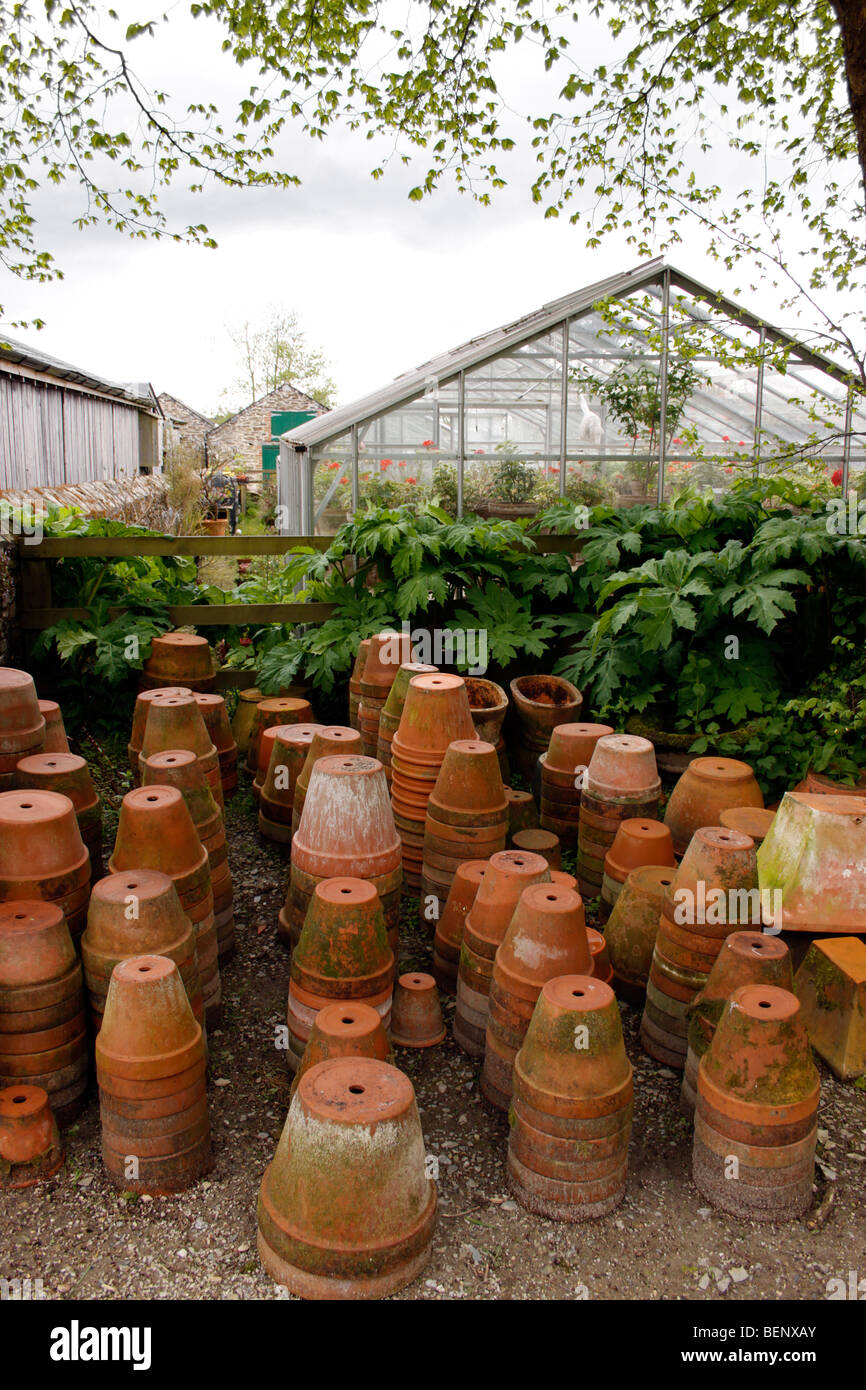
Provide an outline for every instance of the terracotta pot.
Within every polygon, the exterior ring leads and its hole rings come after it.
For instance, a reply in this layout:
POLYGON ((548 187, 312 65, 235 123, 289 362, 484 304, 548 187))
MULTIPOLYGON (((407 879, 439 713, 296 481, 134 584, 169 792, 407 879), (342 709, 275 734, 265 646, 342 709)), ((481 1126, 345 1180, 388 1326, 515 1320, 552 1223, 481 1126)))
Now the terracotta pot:
POLYGON ((361 695, 360 686, 360 677, 365 665, 370 644, 370 639, 362 639, 357 652, 352 673, 349 680, 349 726, 358 731, 358 709, 361 695))
POLYGON ((91 864, 97 873, 101 872, 103 845, 101 805, 85 760, 68 752, 50 752, 21 759, 16 768, 16 786, 22 789, 31 788, 56 792, 69 797, 73 804, 82 840, 90 854, 91 864))
POLYGON ((413 677, 410 681, 399 726, 392 741, 394 754, 398 754, 412 765, 439 767, 450 744, 456 740, 474 740, 475 733, 465 682, 461 677, 438 673, 413 677))
POLYGON ((45 737, 43 748, 44 753, 69 752, 69 745, 62 714, 59 704, 52 700, 38 699, 39 710, 45 721, 45 737))
POLYGON ((673 876, 670 871, 653 866, 631 871, 610 915, 605 931, 612 969, 614 986, 618 995, 633 1003, 641 1003, 649 974, 665 889, 671 885, 673 876))
POLYGON ((561 851, 559 839, 555 834, 543 829, 525 829, 516 833, 512 838, 512 846, 515 851, 537 854, 544 858, 550 869, 561 869, 561 851))
POLYGON ((201 1027, 195 1020, 176 963, 162 956, 142 955, 121 962, 112 973, 101 1029, 95 1044, 102 1130, 102 1152, 108 1176, 119 1187, 156 1196, 189 1188, 213 1167, 205 1085, 205 1046, 201 1027), (160 1082, 158 1098, 153 1089, 160 1082))
POLYGON ((416 1278, 429 1257, 436 1210, 435 1187, 426 1175, 423 1138, 411 1081, 395 1068, 370 1058, 333 1058, 307 1070, 298 1087, 273 1161, 263 1177, 258 1206, 258 1251, 268 1274, 295 1294, 312 1299, 378 1298, 394 1293, 416 1278))
POLYGON ((239 756, 243 756, 247 753, 254 726, 258 704, 265 698, 263 692, 254 686, 243 690, 239 691, 236 709, 232 721, 232 734, 236 743, 239 756))
POLYGON ((693 1164, 694 1183, 713 1205, 731 1213, 760 1221, 801 1216, 811 1204, 820 1084, 797 999, 787 991, 764 985, 746 985, 736 990, 728 1002, 699 1066, 693 1164), (737 1159, 737 1181, 726 1180, 732 1154, 737 1159))
POLYGON ((166 686, 140 691, 135 701, 130 739, 127 750, 130 768, 135 784, 140 780, 139 761, 150 705, 154 699, 164 696, 188 696, 193 693, 188 687, 178 686, 166 686))
POLYGON ((397 672, 386 701, 379 715, 378 724, 376 755, 383 764, 389 783, 391 772, 391 746, 394 734, 398 729, 410 680, 416 675, 431 674, 437 673, 438 667, 416 662, 409 662, 401 665, 397 672))
POLYGON ((572 722, 579 716, 583 696, 571 683, 558 676, 548 675, 527 675, 511 680, 510 691, 521 741, 513 751, 516 768, 527 781, 532 774, 538 755, 546 752, 552 731, 558 725, 572 722))
POLYGON ((215 1026, 221 1015, 221 989, 218 961, 218 942, 214 916, 213 892, 208 852, 203 846, 182 795, 175 787, 154 786, 140 788, 127 794, 122 801, 114 850, 108 865, 110 873, 149 869, 165 873, 172 879, 184 910, 194 927, 206 1018, 209 1027, 215 1026))
POLYGON ((405 663, 411 663, 414 658, 409 634, 392 631, 384 631, 370 637, 365 661, 359 675, 360 693, 362 700, 369 697, 385 700, 393 684, 398 670, 405 663))
POLYGON ((151 654, 144 662, 141 677, 140 690, 162 686, 185 686, 192 690, 211 691, 214 686, 216 667, 214 655, 206 639, 197 635, 179 631, 167 633, 152 639, 151 654))
POLYGON ((625 1052, 618 1007, 609 986, 584 974, 548 979, 541 991, 524 1042, 514 1062, 513 1122, 509 1136, 508 1182, 518 1201, 529 1210, 555 1219, 576 1221, 606 1214, 621 1201, 625 1188, 633 1093, 632 1070, 625 1052))
POLYGON ((695 1108, 698 1066, 711 1041, 720 1018, 732 994, 743 985, 769 985, 792 992, 794 985, 790 954, 786 945, 779 939, 760 932, 735 931, 725 939, 704 988, 695 998, 689 1013, 688 1047, 681 1099, 682 1107, 687 1114, 695 1108))
POLYGON ((778 913, 770 899, 765 902, 764 924, 774 925, 786 931, 842 934, 866 932, 866 798, 850 796, 813 795, 785 793, 769 833, 758 851, 758 874, 762 894, 781 894, 778 913))
POLYGON ((727 829, 732 829, 749 836, 754 842, 757 850, 769 832, 775 817, 775 811, 752 807, 739 807, 721 811, 718 824, 727 829))
POLYGON ((805 793, 811 795, 827 794, 832 795, 840 795, 866 796, 866 777, 861 775, 857 780, 854 786, 848 786, 809 769, 805 777, 792 790, 798 793, 805 793))
POLYGON ((247 750, 246 771, 254 777, 258 769, 259 743, 263 729, 280 725, 308 723, 315 722, 312 709, 309 700, 291 697, 268 697, 257 703, 255 719, 247 750))
POLYGON ((348 1058, 367 1057, 394 1065, 393 1050, 379 1015, 374 1008, 360 1001, 341 1001, 324 1006, 318 1013, 312 1026, 307 1044, 292 1083, 291 1092, 292 1097, 303 1075, 321 1062, 334 1058, 348 1058))
POLYGON ((508 696, 505 690, 493 681, 468 675, 465 679, 470 708, 477 738, 496 746, 502 734, 502 728, 508 708, 508 696))
POLYGON ((0 903, 36 898, 55 903, 64 911, 73 940, 78 940, 84 928, 90 885, 90 858, 80 834, 73 804, 69 798, 59 793, 37 790, 0 792, 0 903))
POLYGON ((631 818, 621 822, 612 845, 605 857, 599 916, 602 922, 607 920, 629 874, 635 868, 650 866, 675 868, 676 864, 670 832, 661 822, 650 819, 631 818))
POLYGON ((550 883, 550 871, 545 860, 538 855, 516 851, 505 851, 491 857, 472 906, 464 921, 464 934, 460 952, 457 988, 457 1004, 453 1026, 453 1038, 468 1055, 481 1058, 484 1054, 494 958, 514 913, 523 890, 535 883, 550 883))
POLYGON ((576 771, 588 766, 600 738, 614 736, 613 728, 603 724, 581 723, 562 723, 552 730, 548 748, 542 759, 542 766, 550 773, 571 774, 570 780, 572 785, 576 771))
POLYGON ((484 1061, 480 1084, 483 1096, 495 1107, 507 1112, 511 1102, 513 1061, 524 1040, 540 990, 546 981, 565 974, 592 974, 592 966, 582 900, 575 891, 542 882, 524 890, 496 956, 490 990, 484 1061))
POLYGON ((30 1187, 53 1176, 61 1167, 65 1156, 56 1121, 44 1090, 37 1086, 21 1084, 0 1090, 0 1190, 14 1190, 30 1187))
MULTIPOLYGON (((357 755, 362 754, 362 740, 358 731, 342 726, 331 725, 327 726, 318 725, 308 744, 305 758, 294 786, 293 801, 292 834, 297 831, 313 769, 322 758, 340 754, 357 755)), ((304 725, 306 729, 314 726, 304 725)))
POLYGON ((235 795, 238 784, 237 764, 238 760, 238 748, 232 733, 224 698, 220 695, 211 693, 196 693, 195 698, 211 740, 217 752, 224 801, 235 795))
POLYGON ((395 827, 382 766, 376 759, 344 755, 322 758, 313 767, 307 796, 292 847, 292 864, 309 874, 325 877, 348 875, 359 878, 370 878, 391 873, 400 864, 400 842, 395 827))
POLYGON ((587 769, 585 784, 589 796, 619 805, 632 802, 644 802, 659 795, 660 785, 653 747, 649 740, 631 735, 612 734, 602 737, 597 741, 587 769))
POLYGON ((436 921, 443 910, 454 872, 461 862, 481 856, 485 857, 505 849, 507 830, 507 805, 496 751, 493 745, 479 740, 458 740, 449 745, 433 790, 426 802, 423 846, 421 916, 423 921, 436 921))
POLYGON ((453 995, 456 991, 459 956, 462 943, 465 918, 471 908, 487 867, 487 859, 475 859, 462 862, 455 872, 444 910, 436 923, 433 947, 433 973, 440 990, 453 995))
POLYGON ((323 726, 316 724, 276 725, 269 764, 259 799, 259 814, 258 821, 260 833, 266 838, 285 844, 291 843, 294 808, 297 784, 315 736, 321 731, 323 726))
POLYGON ((189 919, 185 915, 173 881, 165 874, 152 870, 142 870, 108 875, 94 885, 88 912, 88 925, 81 942, 82 961, 94 1028, 98 1033, 113 970, 120 962, 141 955, 158 955, 173 960, 178 969, 194 1016, 199 1024, 204 1025, 204 1010, 195 934, 189 919))
POLYGON ((857 936, 844 936, 815 941, 811 946, 796 975, 795 987, 801 1006, 802 1016, 811 1044, 840 1080, 848 1080, 866 1075, 866 944, 857 936))
POLYGON ((46 724, 39 707, 34 681, 28 673, 7 667, 0 667, 0 790, 13 786, 16 763, 19 759, 45 750, 46 724))
POLYGON ((82 973, 63 913, 55 904, 23 900, 0 905, 0 1036, 7 1045, 0 1050, 0 1081, 7 1085, 19 1082, 44 1088, 60 1125, 71 1123, 81 1111, 88 1082, 88 1047, 82 973), (47 1034, 54 1034, 54 1041, 46 1047, 47 1034))
POLYGON ((442 1011, 434 977, 420 972, 410 972, 400 976, 395 983, 392 1014, 391 1035, 394 1044, 401 1047, 423 1049, 437 1045, 444 1041, 446 1033, 442 1011))
POLYGON ((508 809, 510 839, 521 830, 538 828, 538 812, 532 795, 528 792, 516 790, 506 786, 505 792, 508 809))
POLYGON ((219 807, 223 807, 222 785, 217 751, 212 742, 194 695, 184 696, 159 696, 150 702, 139 759, 139 780, 144 781, 146 759, 158 753, 181 750, 190 751, 196 755, 205 778, 219 807))
POLYGON ((752 769, 747 763, 723 757, 702 757, 693 760, 675 785, 665 812, 665 823, 671 831, 675 852, 680 856, 684 853, 695 831, 704 826, 719 825, 722 811, 740 807, 763 808, 764 800, 752 769))

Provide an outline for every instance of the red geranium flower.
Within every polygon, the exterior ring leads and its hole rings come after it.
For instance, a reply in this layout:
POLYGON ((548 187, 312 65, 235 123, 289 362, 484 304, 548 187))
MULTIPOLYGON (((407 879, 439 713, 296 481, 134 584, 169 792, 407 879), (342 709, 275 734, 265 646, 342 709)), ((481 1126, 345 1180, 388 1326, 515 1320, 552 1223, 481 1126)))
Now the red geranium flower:
POLYGON ((247 636, 243 636, 239 638, 239 645, 246 647, 252 645, 252 639, 247 636))
POLYGON ((842 485, 843 477, 843 470, 840 468, 835 470, 831 476, 831 483, 837 487, 842 485))
POLYGON ((728 436, 722 436, 722 441, 725 442, 730 442, 730 437, 728 436))
POLYGON ((414 484, 417 482, 417 478, 413 476, 407 476, 406 482, 410 484, 414 484))
POLYGON ((434 442, 432 439, 428 439, 422 442, 422 447, 428 448, 430 447, 434 447, 434 442))
POLYGON ((380 470, 384 471, 391 466, 393 461, 390 459, 382 459, 380 462, 380 470))

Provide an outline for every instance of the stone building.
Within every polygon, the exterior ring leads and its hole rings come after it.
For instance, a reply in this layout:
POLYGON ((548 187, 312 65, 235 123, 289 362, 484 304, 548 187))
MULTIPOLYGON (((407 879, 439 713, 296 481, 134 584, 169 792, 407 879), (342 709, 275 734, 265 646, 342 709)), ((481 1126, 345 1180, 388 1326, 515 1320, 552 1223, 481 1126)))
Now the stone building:
POLYGON ((167 455, 177 448, 188 450, 191 462, 200 470, 206 464, 206 436, 214 427, 214 421, 168 393, 164 392, 157 397, 165 419, 164 433, 165 447, 167 455))
POLYGON ((289 383, 285 383, 209 431, 206 440, 207 460, 209 464, 238 465, 253 473, 259 473, 263 467, 262 446, 272 443, 271 415, 282 413, 314 413, 318 415, 327 413, 327 407, 300 391, 289 383))

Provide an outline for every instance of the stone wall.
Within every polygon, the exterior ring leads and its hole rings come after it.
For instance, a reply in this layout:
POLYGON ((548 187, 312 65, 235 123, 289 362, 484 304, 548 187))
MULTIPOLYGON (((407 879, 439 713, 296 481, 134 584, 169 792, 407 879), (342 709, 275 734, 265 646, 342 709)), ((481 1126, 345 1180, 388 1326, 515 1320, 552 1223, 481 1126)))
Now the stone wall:
POLYGON ((207 439, 208 464, 237 465, 251 472, 260 472, 262 465, 262 445, 271 442, 271 415, 280 411, 314 411, 318 414, 326 413, 325 407, 289 384, 285 384, 252 404, 209 432, 207 439))
POLYGON ((168 393, 161 393, 158 398, 165 418, 164 439, 164 451, 167 460, 180 449, 198 471, 205 467, 206 461, 206 437, 214 422, 168 393))

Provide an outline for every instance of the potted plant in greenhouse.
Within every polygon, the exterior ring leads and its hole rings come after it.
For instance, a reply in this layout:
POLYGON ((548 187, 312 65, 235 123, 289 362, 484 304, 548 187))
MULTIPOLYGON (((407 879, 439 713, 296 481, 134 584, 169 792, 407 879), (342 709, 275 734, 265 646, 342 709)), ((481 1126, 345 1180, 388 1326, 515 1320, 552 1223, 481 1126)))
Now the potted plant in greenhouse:
POLYGON ((540 476, 536 468, 515 456, 512 445, 507 440, 496 448, 502 455, 501 459, 494 465, 490 482, 490 497, 479 502, 476 508, 479 515, 506 519, 534 515, 538 509, 538 503, 532 500, 540 476))

